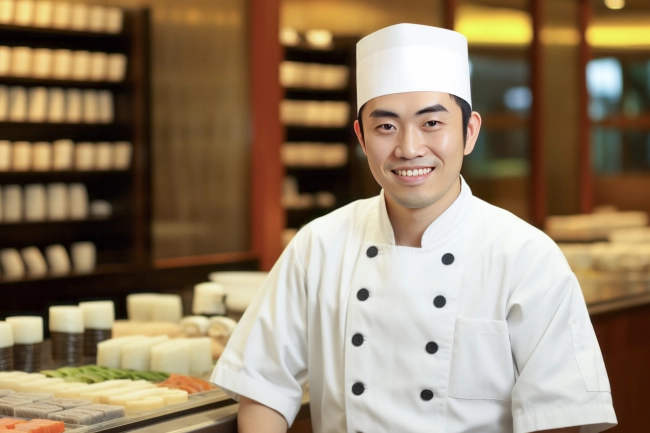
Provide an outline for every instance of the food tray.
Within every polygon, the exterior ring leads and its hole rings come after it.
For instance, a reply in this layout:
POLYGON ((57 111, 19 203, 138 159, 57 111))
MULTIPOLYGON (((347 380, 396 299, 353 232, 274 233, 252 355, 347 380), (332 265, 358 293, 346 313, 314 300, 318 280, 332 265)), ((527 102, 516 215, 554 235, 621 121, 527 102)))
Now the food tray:
MULTIPOLYGON (((64 423, 65 428, 65 432, 63 433, 80 433, 86 431, 87 426, 71 424, 64 423)), ((17 417, 0 415, 0 419, 6 419, 6 418, 22 420, 28 421, 31 419, 21 417, 17 417)))

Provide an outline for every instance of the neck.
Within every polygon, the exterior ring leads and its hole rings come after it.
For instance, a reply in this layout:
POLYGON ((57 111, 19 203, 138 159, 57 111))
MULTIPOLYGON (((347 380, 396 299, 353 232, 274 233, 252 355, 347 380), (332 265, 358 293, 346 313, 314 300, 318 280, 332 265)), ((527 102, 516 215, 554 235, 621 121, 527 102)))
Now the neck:
POLYGON ((460 176, 451 186, 448 190, 433 203, 428 206, 421 208, 406 208, 397 204, 389 194, 385 194, 386 204, 389 219, 393 229, 396 245, 421 248, 422 244, 422 237, 427 228, 452 205, 459 195, 461 190, 460 176))

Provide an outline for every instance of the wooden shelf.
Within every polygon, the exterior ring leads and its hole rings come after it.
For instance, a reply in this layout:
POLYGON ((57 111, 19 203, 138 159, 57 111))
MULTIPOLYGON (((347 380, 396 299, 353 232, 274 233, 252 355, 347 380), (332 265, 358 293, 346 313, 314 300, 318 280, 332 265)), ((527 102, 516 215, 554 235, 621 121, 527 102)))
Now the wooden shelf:
POLYGON ((14 76, 0 76, 0 85, 13 86, 36 87, 56 87, 71 88, 109 90, 128 90, 131 84, 126 81, 118 82, 96 81, 85 81, 67 80, 47 78, 18 77, 14 76))
POLYGON ((285 88, 285 99, 294 100, 306 100, 329 101, 348 101, 350 98, 348 89, 338 89, 334 90, 326 89, 293 88, 292 88, 285 88))
POLYGON ((2 34, 2 43, 6 45, 17 46, 28 46, 36 48, 54 48, 84 49, 92 51, 115 52, 128 52, 130 48, 130 40, 129 36, 125 31, 119 34, 115 34, 48 28, 41 28, 1 24, 0 27, 0 34, 2 34))
POLYGON ((311 63, 334 64, 338 65, 347 64, 348 58, 348 52, 346 48, 335 48, 327 50, 323 49, 323 50, 306 47, 285 47, 285 60, 291 61, 311 63))
POLYGON ((329 172, 344 171, 348 169, 347 164, 342 166, 285 166, 286 172, 308 172, 306 173, 313 172, 321 173, 324 172, 329 172))
POLYGON ((106 276, 112 275, 118 273, 128 273, 140 271, 142 270, 132 265, 121 263, 116 263, 112 264, 99 264, 93 273, 84 273, 80 274, 76 273, 72 273, 64 275, 48 275, 41 277, 27 277, 20 279, 4 279, 0 276, 0 286, 28 284, 28 283, 41 282, 52 282, 70 279, 88 278, 106 276))
POLYGON ((352 131, 351 127, 334 128, 315 127, 285 126, 286 136, 286 140, 290 142, 300 142, 304 141, 323 142, 348 142, 353 131, 352 131))
POLYGON ((612 116, 592 123, 593 126, 597 126, 609 128, 626 129, 650 130, 650 114, 644 114, 638 117, 612 116))
POLYGON ((58 123, 0 122, 0 139, 14 141, 52 141, 60 139, 70 139, 74 141, 89 141, 93 142, 104 141, 130 141, 133 133, 133 129, 130 125, 113 123, 111 124, 84 124, 58 123))
POLYGON ((0 185, 7 184, 49 183, 54 182, 62 182, 66 183, 81 182, 111 181, 117 179, 129 179, 132 175, 132 170, 116 170, 112 171, 44 171, 4 172, 0 171, 0 185))

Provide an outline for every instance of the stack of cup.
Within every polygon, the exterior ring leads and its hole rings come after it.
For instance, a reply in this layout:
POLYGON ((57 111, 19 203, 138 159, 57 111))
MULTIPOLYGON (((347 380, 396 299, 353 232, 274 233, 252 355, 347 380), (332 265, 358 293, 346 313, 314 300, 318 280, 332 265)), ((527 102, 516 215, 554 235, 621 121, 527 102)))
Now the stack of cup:
POLYGON ((12 325, 7 322, 0 321, 0 371, 11 371, 14 369, 13 352, 13 344, 14 346, 12 325))
POLYGON ((14 369, 27 372, 37 372, 41 370, 41 352, 43 340, 43 318, 36 316, 16 316, 8 317, 5 321, 11 324, 13 333, 14 348, 14 369))
POLYGON ((49 325, 52 348, 52 362, 57 366, 78 366, 83 364, 84 340, 84 322, 83 312, 81 308, 77 306, 54 306, 49 308, 49 325))
POLYGON ((97 344, 112 337, 112 329, 115 318, 115 310, 113 301, 93 301, 91 302, 80 302, 79 306, 83 312, 84 325, 85 329, 84 334, 84 356, 97 356, 97 344))

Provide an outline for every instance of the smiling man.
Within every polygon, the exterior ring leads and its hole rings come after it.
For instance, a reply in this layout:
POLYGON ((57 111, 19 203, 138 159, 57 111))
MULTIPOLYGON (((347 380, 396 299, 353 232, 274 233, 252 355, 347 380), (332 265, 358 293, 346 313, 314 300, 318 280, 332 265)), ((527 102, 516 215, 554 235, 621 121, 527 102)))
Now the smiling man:
POLYGON ((472 112, 466 39, 456 32, 424 26, 405 24, 385 28, 361 40, 357 47, 358 119, 354 126, 374 177, 383 189, 378 197, 355 202, 305 226, 288 246, 240 322, 213 373, 212 380, 239 402, 239 432, 286 432, 301 406, 302 386, 308 379, 313 432, 318 433, 456 433, 601 432, 616 424, 606 371, 578 282, 557 246, 544 234, 509 213, 475 198, 460 174, 463 158, 473 150, 481 127, 480 114, 472 112))

